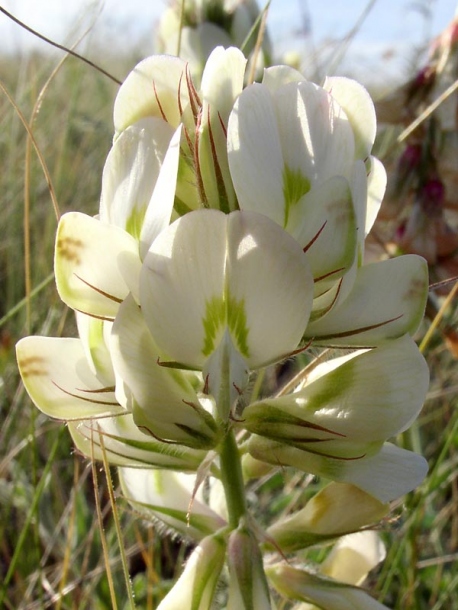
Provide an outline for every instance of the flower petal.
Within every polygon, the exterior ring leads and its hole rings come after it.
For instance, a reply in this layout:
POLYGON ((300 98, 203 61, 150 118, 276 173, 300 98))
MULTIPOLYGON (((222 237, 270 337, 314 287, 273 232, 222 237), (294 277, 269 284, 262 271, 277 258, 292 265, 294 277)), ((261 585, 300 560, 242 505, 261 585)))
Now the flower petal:
POLYGON ((351 483, 370 494, 383 503, 392 501, 415 489, 425 478, 428 468, 427 462, 423 457, 412 452, 401 449, 389 443, 385 443, 377 454, 364 458, 352 460, 341 460, 312 453, 258 436, 251 436, 248 446, 249 453, 255 458, 277 466, 291 466, 312 474, 336 481, 351 483))
POLYGON ((133 507, 151 518, 158 519, 184 536, 193 540, 199 540, 225 526, 227 522, 218 515, 204 502, 202 485, 196 490, 196 476, 182 473, 162 470, 131 468, 120 468, 118 472, 123 494, 133 507))
POLYGON ((146 210, 160 172, 161 167, 173 133, 173 128, 162 119, 148 117, 141 120, 127 128, 114 143, 105 163, 102 181, 102 190, 100 206, 100 220, 117 226, 125 230, 138 240, 139 238, 146 210))
POLYGON ((182 110, 186 108, 189 102, 189 97, 186 85, 186 62, 180 58, 163 55, 157 55, 145 59, 139 63, 127 77, 119 89, 114 106, 114 124, 116 132, 119 133, 142 118, 149 116, 162 118, 176 129, 181 121, 182 110))
POLYGON ((243 413, 244 426, 251 432, 290 444, 314 453, 346 459, 357 459, 372 452, 372 448, 409 427, 417 416, 424 402, 429 382, 428 368, 414 341, 407 335, 350 359, 291 394, 254 403, 246 407, 243 413))
POLYGON ((156 341, 163 351, 170 359, 198 368, 202 367, 207 357, 203 353, 205 337, 202 321, 213 298, 224 294, 226 243, 226 216, 215 210, 200 210, 192 212, 177 220, 156 239, 144 261, 141 273, 140 290, 140 300, 144 317, 156 341))
MULTIPOLYGON (((385 516, 390 510, 389 504, 380 502, 371 495, 350 484, 342 483, 331 483, 324 488, 310 499, 304 508, 277 521, 267 530, 267 534, 283 552, 290 552, 314 545, 333 538, 354 532, 363 527, 377 522, 385 516)), ((355 580, 352 584, 360 584, 355 580)))
POLYGON ((345 77, 326 77, 323 88, 330 93, 333 97, 344 110, 351 124, 355 138, 355 158, 364 160, 369 156, 375 139, 376 131, 376 116, 373 102, 367 90, 360 84, 356 81, 345 77))
POLYGON ((314 83, 302 82, 287 85, 276 92, 274 99, 284 161, 289 170, 300 173, 309 180, 311 184, 319 183, 335 175, 350 178, 354 156, 354 137, 351 125, 344 111, 330 94, 314 83))
POLYGON ((211 415, 202 407, 195 391, 185 374, 181 371, 159 365, 163 355, 157 347, 145 323, 140 310, 132 297, 128 297, 121 306, 113 327, 111 346, 113 362, 115 369, 132 393, 134 398, 133 413, 135 424, 158 439, 182 443, 195 448, 213 447, 216 441, 216 426, 211 415))
POLYGON ((321 572, 326 575, 347 584, 361 585, 366 578, 369 572, 385 559, 386 555, 385 547, 377 532, 369 530, 365 530, 344 536, 335 544, 332 550, 321 565, 321 572))
MULTIPOLYGON (((264 213, 288 231, 297 237, 298 231, 297 222, 303 227, 308 225, 307 212, 312 206, 300 205, 311 189, 320 187, 327 180, 338 176, 344 182, 351 177, 353 160, 353 133, 345 114, 328 93, 313 84, 305 82, 294 82, 279 88, 273 95, 265 85, 253 85, 244 90, 237 100, 229 121, 228 140, 229 165, 241 209, 264 213)), ((332 204, 337 195, 334 191, 329 202, 330 193, 324 193, 313 200, 313 206, 321 207, 323 201, 332 204)), ((338 199, 349 199, 348 186, 344 186, 343 193, 338 192, 338 199)), ((322 227, 324 219, 319 227, 314 227, 312 236, 302 244, 303 248, 322 227)))
POLYGON ((211 210, 199 210, 186 215, 174 223, 155 241, 144 263, 141 282, 141 302, 146 320, 161 349, 171 358, 200 369, 219 343, 227 327, 235 345, 250 367, 255 368, 293 351, 298 346, 298 339, 307 322, 312 300, 313 282, 306 258, 295 240, 265 216, 239 211, 227 215, 211 210))
POLYGON ((389 610, 386 606, 378 602, 362 589, 340 583, 331 579, 326 579, 301 569, 292 566, 285 563, 271 565, 266 567, 266 574, 276 589, 283 595, 290 599, 294 599, 312 603, 327 610, 389 610))
MULTIPOLYGON (((248 335, 247 342, 249 354, 247 361, 253 369, 277 359, 294 350, 297 346, 301 328, 306 328, 312 304, 313 281, 307 260, 297 242, 287 233, 263 215, 240 212, 235 212, 228 217, 227 264, 227 285, 234 303, 244 303, 248 335)), ((228 309, 229 325, 240 349, 242 338, 233 328, 241 329, 241 319, 231 320, 238 313, 232 306, 228 309)))
POLYGON ((128 282, 136 289, 141 265, 138 253, 138 245, 135 239, 121 228, 103 222, 81 213, 71 212, 61 216, 57 232, 55 255, 55 270, 57 289, 62 300, 71 307, 84 313, 109 319, 115 317, 120 303, 127 295, 129 291, 128 282))
POLYGON ((211 54, 206 64, 202 79, 201 93, 203 100, 199 129, 197 150, 199 167, 206 204, 211 207, 215 207, 225 212, 236 209, 236 200, 228 163, 227 152, 227 126, 230 112, 235 100, 242 90, 246 60, 241 51, 235 48, 224 49, 218 46, 211 54))
POLYGON ((180 141, 182 129, 180 124, 172 137, 163 162, 150 200, 145 215, 140 237, 140 253, 142 260, 146 255, 149 248, 161 231, 169 225, 172 214, 175 196, 180 153, 180 141))
POLYGON ((315 292, 322 292, 327 281, 333 284, 349 270, 355 258, 358 234, 352 198, 348 182, 344 177, 334 176, 312 190, 301 199, 292 211, 287 228, 305 250, 315 281, 315 292))
POLYGON ((192 552, 187 561, 183 572, 170 591, 157 607, 157 610, 209 610, 213 607, 213 600, 217 583, 224 564, 226 551, 225 544, 222 538, 216 535, 205 537, 192 552))
POLYGON ((284 226, 284 205, 283 180, 284 164, 273 99, 267 88, 258 84, 254 84, 244 90, 237 100, 229 119, 227 140, 229 165, 235 189, 241 209, 263 213, 280 225, 284 226))
POLYGON ((180 445, 160 442, 141 432, 135 424, 131 413, 126 413, 117 417, 109 418, 86 420, 79 422, 69 422, 68 427, 77 448, 81 453, 91 459, 102 460, 106 458, 111 465, 122 466, 148 468, 154 467, 195 473, 207 452, 196 450, 180 445))
POLYGON ((278 65, 276 66, 271 66, 264 70, 262 84, 268 88, 273 93, 281 87, 291 82, 300 82, 306 80, 304 76, 297 70, 287 65, 278 65))
POLYGON ((242 91, 245 68, 247 61, 242 52, 238 49, 234 47, 227 49, 220 46, 214 49, 208 59, 203 73, 201 87, 201 94, 204 102, 207 102, 214 113, 219 115, 224 125, 226 125, 235 100, 242 91))
POLYGON ((65 420, 74 420, 92 417, 102 417, 123 413, 124 410, 115 399, 114 390, 103 386, 88 364, 83 346, 79 339, 30 336, 19 341, 16 346, 17 360, 24 385, 35 405, 46 414, 52 417, 65 420))
POLYGON ((93 372, 104 386, 113 386, 115 383, 115 376, 112 364, 111 355, 108 346, 109 336, 111 332, 112 323, 77 312, 76 317, 78 329, 78 333, 81 340, 88 364, 93 372))
POLYGON ((407 255, 363 266, 358 271, 356 279, 350 294, 341 302, 337 304, 326 314, 308 325, 305 337, 313 337, 316 344, 323 344, 367 347, 407 333, 414 334, 418 328, 423 316, 428 290, 428 269, 424 259, 415 255, 407 255))
POLYGON ((366 236, 369 233, 374 223, 381 206, 382 200, 386 189, 387 179, 386 171, 382 163, 376 158, 372 156, 368 160, 369 166, 367 192, 368 192, 365 231, 366 236))

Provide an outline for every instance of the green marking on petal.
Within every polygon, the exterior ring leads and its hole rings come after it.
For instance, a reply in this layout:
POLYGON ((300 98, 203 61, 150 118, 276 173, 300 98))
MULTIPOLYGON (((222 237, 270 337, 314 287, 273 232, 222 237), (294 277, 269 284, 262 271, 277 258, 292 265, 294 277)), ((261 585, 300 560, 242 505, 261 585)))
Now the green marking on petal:
POLYGON ((210 355, 215 350, 215 340, 219 331, 225 323, 226 319, 226 306, 223 298, 214 297, 206 303, 206 314, 202 321, 205 331, 204 344, 202 352, 206 356, 210 355))
POLYGON ((285 164, 283 172, 283 191, 285 204, 284 225, 284 229, 287 226, 289 217, 290 208, 298 203, 303 196, 308 193, 311 187, 309 179, 301 174, 300 170, 292 170, 285 164))
POLYGON ((316 411, 325 408, 340 397, 343 402, 345 393, 350 392, 354 383, 355 375, 355 361, 349 360, 334 370, 329 373, 322 379, 316 381, 317 392, 312 392, 313 384, 309 386, 312 391, 308 398, 307 408, 316 411))
POLYGON ((101 346, 104 346, 104 335, 103 337, 104 324, 103 320, 93 318, 89 326, 89 332, 88 341, 90 353, 93 361, 97 369, 101 368, 102 364, 98 355, 99 350, 101 346))
POLYGON ((246 359, 250 356, 247 342, 248 336, 247 319, 245 309, 245 303, 243 299, 238 302, 229 295, 227 307, 227 313, 228 325, 234 340, 240 352, 246 359))
POLYGON ((205 356, 209 356, 216 348, 215 341, 222 332, 225 326, 229 328, 232 337, 239 351, 243 357, 249 358, 248 333, 247 320, 244 299, 238 301, 227 294, 227 298, 221 297, 214 297, 206 303, 206 312, 205 316, 202 320, 205 332, 204 341, 202 352, 205 356))
POLYGON ((127 219, 125 228, 128 233, 132 235, 139 242, 143 223, 147 207, 146 205, 136 205, 132 210, 132 212, 127 219))

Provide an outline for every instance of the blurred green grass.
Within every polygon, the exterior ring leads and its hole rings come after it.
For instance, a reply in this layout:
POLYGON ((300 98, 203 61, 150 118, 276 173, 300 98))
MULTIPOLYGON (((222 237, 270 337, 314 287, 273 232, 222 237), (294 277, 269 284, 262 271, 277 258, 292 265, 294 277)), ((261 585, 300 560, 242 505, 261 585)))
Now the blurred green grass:
MULTIPOLYGON (((72 609, 111 609, 113 605, 102 547, 102 536, 106 541, 118 608, 132 607, 122 574, 119 549, 104 470, 97 465, 95 485, 93 468, 72 451, 70 438, 62 424, 51 421, 36 410, 22 388, 16 366, 14 348, 16 341, 27 334, 70 336, 76 332, 73 316, 58 299, 52 278, 54 239, 57 222, 46 180, 34 149, 27 163, 27 132, 5 94, 0 94, 0 199, 1 203, 0 284, 0 607, 17 610, 49 608, 72 609), (94 492, 99 498, 104 529, 100 529, 94 492), (25 277, 29 277, 33 297, 24 301, 28 289, 25 277), (30 231, 29 258, 25 256, 25 238, 30 231), (29 212, 25 212, 26 195, 29 199, 29 212)), ((369 582, 385 604, 396 610, 458 609, 458 369, 440 334, 436 332, 426 350, 432 378, 430 394, 419 421, 397 442, 424 454, 430 463, 430 474, 424 485, 398 505, 390 519, 379 525, 388 549, 388 558, 369 582)), ((97 214, 102 170, 112 140, 112 106, 118 86, 75 58, 67 58, 49 83, 31 127, 37 143, 49 169, 61 213, 71 210, 97 214)), ((153 609, 166 592, 186 553, 185 546, 169 539, 162 540, 119 499, 118 504, 137 608, 153 609)), ((0 79, 25 117, 30 121, 35 103, 61 56, 33 54, 22 58, 0 58, 0 79)), ((304 502, 318 484, 284 471, 258 485, 258 501, 262 511, 275 513, 304 502)), ((138 57, 104 58, 104 65, 121 79, 138 57)), ((451 310, 447 322, 456 326, 456 312, 451 310)))

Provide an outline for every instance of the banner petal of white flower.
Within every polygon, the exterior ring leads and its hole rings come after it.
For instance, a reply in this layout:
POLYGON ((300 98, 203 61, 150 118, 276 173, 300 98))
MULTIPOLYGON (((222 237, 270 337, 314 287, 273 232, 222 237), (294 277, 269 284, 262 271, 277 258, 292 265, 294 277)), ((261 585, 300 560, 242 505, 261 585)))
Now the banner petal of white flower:
MULTIPOLYGON (((226 216, 214 210, 199 210, 188 214, 176 221, 157 238, 145 259, 141 273, 140 290, 140 300, 144 317, 157 343, 169 358, 198 368, 202 367, 208 354, 204 354, 205 332, 202 322, 214 298, 224 294, 225 283, 226 233, 226 216)), ((221 338, 224 329, 219 327, 215 318, 215 343, 221 338)))
POLYGON ((307 79, 301 73, 292 67, 285 65, 279 65, 277 66, 272 66, 265 69, 263 75, 262 84, 268 88, 271 93, 273 93, 281 87, 291 82, 301 82, 307 79))
POLYGON ((189 96, 186 84, 186 62, 180 58, 164 55, 157 55, 145 59, 137 65, 127 77, 119 89, 114 106, 114 123, 117 134, 146 116, 160 117, 176 129, 181 121, 182 110, 186 108, 189 102, 189 96))
POLYGON ((19 341, 16 346, 17 359, 24 386, 37 407, 49 416, 64 420, 74 420, 92 417, 99 417, 124 413, 123 409, 116 400, 113 388, 106 388, 92 371, 87 361, 85 351, 80 339, 31 336, 19 341))
POLYGON ((354 160, 354 137, 351 125, 344 111, 326 91, 313 83, 292 83, 281 88, 275 93, 274 100, 284 162, 290 172, 299 173, 312 184, 318 184, 335 175, 349 178, 354 160))
POLYGON ((62 216, 57 231, 55 255, 55 270, 57 289, 62 300, 73 309, 92 315, 110 319, 115 317, 120 303, 128 295, 130 283, 133 289, 137 287, 141 264, 138 252, 138 245, 135 239, 121 228, 102 222, 97 219, 78 212, 71 212, 62 216))
POLYGON ((333 284, 349 270, 355 258, 358 233, 350 188, 346 179, 339 176, 334 176, 310 191, 292 209, 287 228, 305 251, 316 283, 315 292, 323 292, 323 283, 329 282, 333 284))
POLYGON ((420 485, 428 472, 428 463, 422 456, 389 443, 385 443, 379 453, 366 459, 353 462, 348 469, 345 480, 363 489, 383 502, 391 501, 400 497, 411 491, 420 485))
POLYGON ((174 223, 157 238, 145 260, 141 280, 141 304, 147 323, 159 346, 170 358, 200 369, 219 343, 227 327, 235 345, 250 367, 254 368, 291 352, 297 347, 301 329, 306 325, 312 302, 313 281, 306 258, 295 240, 265 216, 244 212, 237 212, 227 215, 211 210, 200 210, 187 215, 174 223))
POLYGON ((428 271, 425 259, 415 255, 406 255, 401 257, 362 266, 358 271, 354 285, 348 296, 319 319, 310 323, 306 331, 306 337, 314 338, 315 343, 367 347, 407 333, 414 334, 423 318, 428 288, 428 271))
MULTIPOLYGON (((312 304, 313 281, 308 262, 297 242, 287 233, 263 215, 236 212, 228 216, 227 265, 227 285, 234 304, 243 302, 248 332, 247 343, 249 353, 248 360, 251 368, 256 368, 290 352, 297 347, 301 329, 307 325, 312 304)), ((236 309, 228 306, 229 328, 237 328, 241 322, 236 309)))
POLYGON ((365 232, 366 236, 369 233, 374 223, 381 206, 382 200, 386 189, 387 181, 387 176, 386 171, 382 163, 377 158, 370 156, 367 161, 370 165, 368 175, 367 195, 368 193, 365 232))
POLYGON ((202 77, 201 90, 201 94, 204 102, 206 102, 219 114, 223 124, 227 126, 227 122, 235 100, 242 91, 245 69, 247 61, 242 52, 238 49, 234 47, 227 49, 220 46, 213 50, 207 61, 202 77))
POLYGON ((236 209, 236 200, 228 163, 227 150, 227 126, 230 112, 236 99, 242 90, 246 60, 241 51, 235 48, 226 49, 217 46, 213 51, 208 60, 203 74, 201 91, 203 102, 198 133, 198 162, 206 205, 227 212, 236 209))

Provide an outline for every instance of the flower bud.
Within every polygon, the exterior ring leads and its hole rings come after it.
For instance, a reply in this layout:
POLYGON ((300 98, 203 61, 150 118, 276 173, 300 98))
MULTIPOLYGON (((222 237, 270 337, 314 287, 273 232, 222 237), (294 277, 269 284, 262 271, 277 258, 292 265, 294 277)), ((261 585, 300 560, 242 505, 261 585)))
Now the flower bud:
POLYGON ((265 576, 262 555, 258 543, 253 534, 242 520, 239 527, 231 533, 228 544, 229 588, 229 597, 227 610, 237 610, 260 609, 267 610, 271 607, 268 587, 265 576))
POLYGON ((220 536, 213 535, 205 538, 194 550, 187 561, 183 572, 174 586, 158 606, 156 610, 211 610, 216 585, 224 563, 226 547, 220 536))

